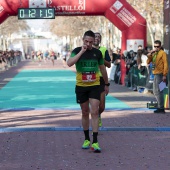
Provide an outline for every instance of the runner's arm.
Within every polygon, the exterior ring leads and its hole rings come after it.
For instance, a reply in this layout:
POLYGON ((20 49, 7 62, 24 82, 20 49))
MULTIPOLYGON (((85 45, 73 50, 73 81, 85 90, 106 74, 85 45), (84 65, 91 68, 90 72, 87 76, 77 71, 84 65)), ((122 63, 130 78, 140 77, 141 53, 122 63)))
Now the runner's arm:
MULTIPOLYGON (((103 65, 99 65, 100 70, 102 75, 106 85, 107 84, 110 83, 108 81, 108 77, 106 69, 107 68, 103 65)), ((105 90, 106 96, 109 92, 109 87, 107 86, 105 86, 105 90)))
POLYGON ((104 61, 104 65, 109 68, 111 67, 111 62, 109 62, 105 60, 104 61))
POLYGON ((81 52, 79 52, 74 56, 73 52, 70 57, 67 61, 67 65, 70 67, 74 65, 79 59, 83 53, 87 50, 87 46, 85 45, 83 45, 80 51, 81 52))
POLYGON ((108 50, 106 50, 105 55, 104 61, 104 65, 109 68, 111 67, 111 59, 109 55, 108 50))

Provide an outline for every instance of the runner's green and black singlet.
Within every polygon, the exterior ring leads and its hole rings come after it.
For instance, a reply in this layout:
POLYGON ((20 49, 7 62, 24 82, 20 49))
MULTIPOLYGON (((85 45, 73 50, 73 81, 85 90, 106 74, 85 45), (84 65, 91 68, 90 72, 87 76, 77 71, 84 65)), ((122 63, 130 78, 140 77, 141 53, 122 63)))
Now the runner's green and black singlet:
MULTIPOLYGON (((83 87, 89 86, 100 85, 100 84, 99 65, 103 65, 104 63, 104 62, 101 51, 97 49, 93 48, 90 50, 86 50, 82 55, 75 65, 76 65, 76 71, 77 69, 76 78, 76 85, 79 86, 85 86, 83 87)), ((74 49, 71 54, 71 57, 73 57, 78 54, 81 50, 81 47, 78 47, 74 49)))

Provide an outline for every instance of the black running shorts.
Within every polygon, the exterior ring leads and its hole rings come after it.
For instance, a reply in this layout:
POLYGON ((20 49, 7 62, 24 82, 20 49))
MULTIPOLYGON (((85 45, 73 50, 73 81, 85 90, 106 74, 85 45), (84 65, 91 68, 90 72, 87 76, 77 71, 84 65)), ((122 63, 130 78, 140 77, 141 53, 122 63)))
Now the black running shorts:
POLYGON ((75 90, 77 103, 81 103, 80 104, 85 102, 89 100, 89 98, 100 100, 100 92, 101 94, 100 89, 100 85, 95 85, 97 86, 90 86, 84 87, 80 86, 76 86, 75 90))

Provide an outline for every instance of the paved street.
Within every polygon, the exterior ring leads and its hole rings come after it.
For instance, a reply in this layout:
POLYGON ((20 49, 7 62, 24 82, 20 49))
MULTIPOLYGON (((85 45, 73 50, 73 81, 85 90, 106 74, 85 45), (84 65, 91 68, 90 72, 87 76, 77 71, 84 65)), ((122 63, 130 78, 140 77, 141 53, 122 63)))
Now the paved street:
MULTIPOLYGON (((8 110, 4 108, 0 110, 0 170, 81 170, 79 169, 88 170, 90 169, 95 170, 169 170, 170 168, 170 118, 169 110, 166 110, 166 114, 153 114, 153 110, 146 109, 146 103, 154 99, 153 94, 144 94, 130 90, 126 87, 111 82, 110 91, 109 95, 118 101, 118 103, 128 107, 121 107, 113 102, 113 108, 109 106, 102 115, 103 125, 99 132, 99 142, 102 149, 101 154, 94 153, 90 150, 82 150, 81 147, 84 137, 81 125, 81 116, 80 109, 74 108, 42 108, 32 107, 12 109, 9 105, 8 110)), ((39 63, 27 60, 20 63, 16 66, 11 68, 5 72, 0 73, 0 84, 1 92, 22 70, 66 70, 74 72, 75 68, 64 67, 61 60, 57 60, 53 67, 50 61, 46 62, 42 62, 40 66, 39 63)), ((7 91, 4 97, 11 95, 7 91)), ((63 102, 67 101, 63 98, 63 102)))

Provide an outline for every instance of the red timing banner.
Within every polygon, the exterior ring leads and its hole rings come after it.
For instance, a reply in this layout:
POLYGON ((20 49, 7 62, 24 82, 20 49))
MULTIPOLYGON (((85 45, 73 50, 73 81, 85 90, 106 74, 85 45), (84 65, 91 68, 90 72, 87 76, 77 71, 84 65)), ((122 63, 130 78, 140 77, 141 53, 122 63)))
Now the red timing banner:
MULTIPOLYGON (((2 23, 7 17, 12 16, 16 16, 19 8, 48 8, 50 7, 55 8, 55 16, 83 16, 94 15, 92 16, 102 15, 106 17, 111 22, 122 32, 122 48, 121 46, 122 51, 127 50, 132 50, 137 51, 138 45, 146 46, 146 32, 147 28, 146 25, 146 21, 128 2, 124 0, 104 0, 102 1, 96 0, 44 0, 0 0, 0 23, 2 23)), ((122 69, 122 84, 124 84, 124 76, 125 76, 122 69)), ((124 64, 121 66, 124 67, 124 64)))

